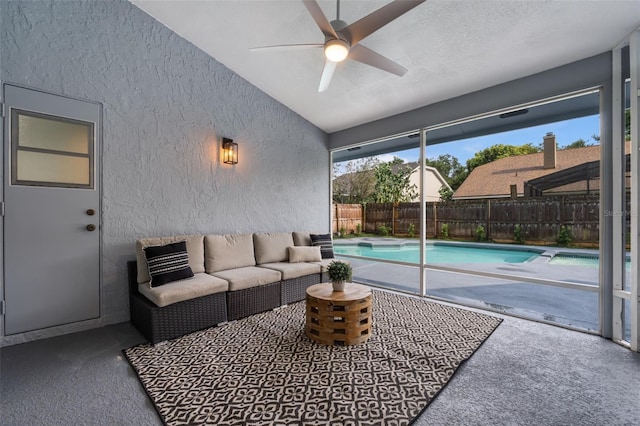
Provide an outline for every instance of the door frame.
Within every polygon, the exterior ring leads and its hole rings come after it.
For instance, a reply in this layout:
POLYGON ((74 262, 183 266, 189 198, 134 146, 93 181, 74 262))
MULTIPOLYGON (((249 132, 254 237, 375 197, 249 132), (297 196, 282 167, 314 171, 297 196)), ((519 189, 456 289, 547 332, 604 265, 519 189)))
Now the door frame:
POLYGON ((613 255, 615 259, 625 259, 626 216, 630 217, 629 242, 631 246, 631 278, 627 289, 625 285, 625 267, 622 260, 614 263, 612 286, 612 340, 635 351, 640 352, 640 218, 638 211, 626 211, 625 196, 625 179, 624 140, 625 76, 629 75, 630 89, 631 153, 630 202, 631 208, 637 208, 640 198, 640 100, 640 27, 634 31, 618 46, 612 50, 612 77, 613 97, 612 101, 613 119, 612 127, 614 155, 613 160, 613 169, 618 171, 614 174, 613 191, 613 211, 624 213, 613 215, 613 255), (628 69, 625 69, 623 49, 628 47, 628 69), (628 325, 630 329, 630 335, 627 341, 625 330, 628 325), (628 318, 629 324, 625 323, 628 318))
POLYGON ((102 103, 84 98, 70 96, 0 79, 0 147, 0 168, 1 172, 0 179, 0 220, 0 261, 0 347, 92 329, 102 326, 104 313, 103 264, 103 192, 103 129, 104 109, 102 103), (98 226, 98 268, 99 314, 98 318, 38 330, 15 334, 10 336, 5 335, 5 271, 4 206, 5 196, 4 192, 5 176, 5 151, 10 141, 5 139, 5 121, 11 119, 10 114, 6 106, 5 89, 7 85, 77 101, 86 102, 96 105, 99 110, 99 115, 95 130, 96 146, 94 152, 94 167, 99 168, 93 178, 97 180, 95 188, 98 193, 98 207, 100 212, 98 226))

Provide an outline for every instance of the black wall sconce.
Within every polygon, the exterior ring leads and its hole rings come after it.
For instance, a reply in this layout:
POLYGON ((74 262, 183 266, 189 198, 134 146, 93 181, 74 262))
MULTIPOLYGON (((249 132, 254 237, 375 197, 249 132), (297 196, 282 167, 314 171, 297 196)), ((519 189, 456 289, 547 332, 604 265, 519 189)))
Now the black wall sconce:
POLYGON ((233 140, 228 138, 223 138, 223 145, 222 143, 223 151, 223 163, 230 164, 234 165, 238 163, 238 144, 233 142, 233 140))

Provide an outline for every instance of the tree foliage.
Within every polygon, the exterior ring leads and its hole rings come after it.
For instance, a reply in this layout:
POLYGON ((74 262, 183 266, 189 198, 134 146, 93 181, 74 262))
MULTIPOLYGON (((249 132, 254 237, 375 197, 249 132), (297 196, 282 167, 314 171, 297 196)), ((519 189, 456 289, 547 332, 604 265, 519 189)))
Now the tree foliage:
POLYGON ((375 177, 375 189, 373 201, 378 203, 393 202, 408 202, 418 195, 417 186, 409 181, 412 173, 412 168, 407 166, 402 166, 402 162, 398 163, 394 158, 394 161, 386 163, 381 163, 376 166, 374 171, 375 177))
POLYGON ((441 200, 444 201, 448 201, 452 200, 453 195, 454 191, 444 186, 442 186, 438 191, 441 200))
MULTIPOLYGON (((380 161, 375 157, 368 157, 355 160, 348 162, 344 168, 344 173, 334 179, 333 184, 333 201, 337 203, 345 203, 362 204, 373 201, 373 196, 375 189, 375 176, 374 169, 380 161)), ((334 176, 338 174, 337 166, 334 164, 334 176)))
POLYGON ((594 144, 589 144, 588 142, 581 138, 563 147, 562 149, 570 149, 586 147, 588 146, 592 146, 594 144))
POLYGON ((512 156, 530 154, 540 152, 540 148, 530 143, 519 145, 520 146, 512 145, 497 144, 484 149, 476 153, 471 159, 467 160, 467 170, 469 173, 478 166, 489 163, 498 159, 512 156))
POLYGON ((561 148, 562 150, 569 149, 586 147, 593 146, 599 144, 600 138, 600 136, 596 135, 592 135, 592 137, 587 139, 587 140, 581 138, 561 148), (590 142, 590 139, 593 139, 594 142, 590 142))
POLYGON ((447 182, 454 192, 457 189, 468 175, 468 173, 464 165, 459 162, 458 158, 449 154, 443 154, 435 158, 429 158, 425 160, 425 166, 434 167, 447 182))

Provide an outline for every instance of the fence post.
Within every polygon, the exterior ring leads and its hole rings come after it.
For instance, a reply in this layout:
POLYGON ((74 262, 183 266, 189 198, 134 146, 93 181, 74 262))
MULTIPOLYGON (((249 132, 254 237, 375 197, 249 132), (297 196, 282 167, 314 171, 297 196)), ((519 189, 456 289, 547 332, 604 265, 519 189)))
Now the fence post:
POLYGON ((487 215, 486 219, 487 223, 486 235, 486 239, 489 240, 491 239, 491 200, 487 198, 487 215))
POLYGON ((437 238, 438 233, 438 229, 437 222, 438 224, 437 215, 437 202, 434 201, 433 203, 433 207, 434 225, 434 238, 437 238))
POLYGON ((392 221, 391 226, 392 224, 392 229, 391 234, 394 235, 395 235, 395 231, 396 227, 395 225, 396 211, 396 204, 394 201, 392 204, 392 218, 391 216, 392 221))
POLYGON ((361 232, 366 233, 366 213, 367 205, 366 203, 362 205, 361 211, 362 213, 361 218, 362 224, 361 228, 361 232))

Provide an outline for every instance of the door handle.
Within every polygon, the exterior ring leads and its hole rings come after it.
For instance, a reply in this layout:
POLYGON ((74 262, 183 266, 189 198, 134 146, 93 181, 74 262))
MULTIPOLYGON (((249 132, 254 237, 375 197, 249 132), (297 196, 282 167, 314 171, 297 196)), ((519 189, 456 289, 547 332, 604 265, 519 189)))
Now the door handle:
POLYGON ((97 228, 96 227, 94 224, 90 224, 86 226, 87 231, 93 232, 91 231, 93 231, 97 228))

